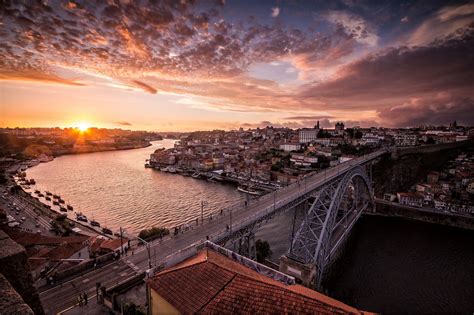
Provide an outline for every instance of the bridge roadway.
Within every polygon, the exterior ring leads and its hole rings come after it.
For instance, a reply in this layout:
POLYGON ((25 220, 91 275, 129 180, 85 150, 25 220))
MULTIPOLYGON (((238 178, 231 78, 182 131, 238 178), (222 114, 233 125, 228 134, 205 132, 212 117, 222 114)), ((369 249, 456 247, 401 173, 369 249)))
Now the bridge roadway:
MULTIPOLYGON (((356 159, 351 160, 307 177, 303 182, 292 184, 273 193, 263 196, 252 202, 246 207, 224 212, 205 223, 176 236, 169 237, 159 240, 150 243, 151 266, 156 266, 177 252, 204 242, 208 236, 211 241, 218 242, 228 232, 225 225, 230 224, 230 217, 232 217, 232 229, 235 230, 251 223, 283 206, 289 202, 319 187, 326 182, 346 172, 350 169, 375 159, 387 151, 380 150, 356 159)), ((120 260, 94 270, 44 291, 40 293, 40 298, 47 314, 54 314, 72 307, 77 303, 78 294, 86 291, 90 298, 95 297, 95 287, 97 280, 107 287, 121 282, 149 268, 148 254, 145 245, 134 249, 133 254, 129 251, 128 256, 124 256, 120 260)))

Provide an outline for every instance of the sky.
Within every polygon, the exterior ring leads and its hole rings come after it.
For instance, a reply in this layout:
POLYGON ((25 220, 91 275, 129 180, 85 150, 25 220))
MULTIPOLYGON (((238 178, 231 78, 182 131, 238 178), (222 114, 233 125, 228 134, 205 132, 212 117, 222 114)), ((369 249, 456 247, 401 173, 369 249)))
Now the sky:
POLYGON ((268 125, 295 128, 314 126, 317 120, 324 128, 333 127, 336 121, 343 121, 348 126, 413 127, 421 124, 438 125, 457 120, 458 124, 474 125, 474 1, 359 1, 351 0, 329 1, 148 1, 143 0, 57 1, 1 1, 0 8, 0 127, 62 127, 82 125, 152 131, 183 131, 264 127, 268 125))

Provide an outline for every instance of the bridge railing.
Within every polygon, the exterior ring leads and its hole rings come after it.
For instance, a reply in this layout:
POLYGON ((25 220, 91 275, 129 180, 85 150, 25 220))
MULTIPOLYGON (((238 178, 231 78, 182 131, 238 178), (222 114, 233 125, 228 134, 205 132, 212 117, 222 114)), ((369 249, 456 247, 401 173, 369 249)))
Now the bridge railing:
MULTIPOLYGON (((287 203, 296 197, 300 197, 310 191, 315 189, 315 179, 321 180, 321 175, 325 175, 323 182, 331 180, 352 167, 362 164, 385 152, 387 150, 378 150, 367 155, 343 162, 335 166, 305 176, 303 180, 299 180, 279 189, 254 199, 250 198, 247 206, 244 200, 240 200, 228 207, 209 213, 201 220, 200 214, 194 218, 184 223, 171 228, 172 236, 176 236, 185 232, 213 222, 231 214, 237 215, 240 210, 244 210, 250 208, 258 208, 272 199, 275 199, 275 202, 281 205, 283 202, 287 203), (299 189, 295 196, 281 199, 281 197, 286 195, 290 191, 294 192, 297 185, 299 189), (328 171, 330 176, 326 178, 328 171), (306 189, 301 188, 306 187, 306 189)), ((263 217, 268 214, 268 209, 258 210, 258 214, 263 213, 263 217)), ((254 215, 244 222, 246 225, 256 219, 254 215)), ((273 211, 273 205, 267 207, 273 211)))

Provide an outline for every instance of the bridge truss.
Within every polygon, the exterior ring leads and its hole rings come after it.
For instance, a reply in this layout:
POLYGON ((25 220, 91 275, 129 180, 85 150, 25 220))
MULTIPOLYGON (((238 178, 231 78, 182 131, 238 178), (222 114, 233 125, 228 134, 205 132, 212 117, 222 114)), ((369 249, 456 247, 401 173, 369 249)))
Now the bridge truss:
POLYGON ((312 266, 315 270, 314 277, 311 281, 311 285, 320 288, 323 272, 331 257, 364 210, 373 205, 373 195, 371 182, 363 166, 357 166, 346 173, 323 185, 317 193, 315 199, 310 208, 306 212, 302 223, 292 240, 290 248, 286 256, 299 263, 312 266))

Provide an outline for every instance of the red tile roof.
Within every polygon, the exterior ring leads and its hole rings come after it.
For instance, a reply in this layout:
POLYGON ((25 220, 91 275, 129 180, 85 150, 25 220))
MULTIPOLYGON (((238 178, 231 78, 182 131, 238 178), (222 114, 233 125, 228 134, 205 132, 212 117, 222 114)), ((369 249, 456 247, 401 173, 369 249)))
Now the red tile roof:
POLYGON ((362 312, 343 303, 299 285, 286 285, 261 274, 209 249, 204 249, 195 256, 172 268, 161 272, 148 281, 150 288, 155 291, 178 310, 182 313, 219 313, 228 314, 243 313, 284 314, 290 313, 351 314, 361 314, 362 312))
POLYGON ((89 239, 89 236, 79 236, 57 237, 52 237, 48 236, 40 235, 36 233, 31 233, 10 228, 3 227, 4 232, 8 234, 14 241, 25 247, 29 246, 40 245, 57 245, 67 243, 80 243, 84 242, 89 239))

